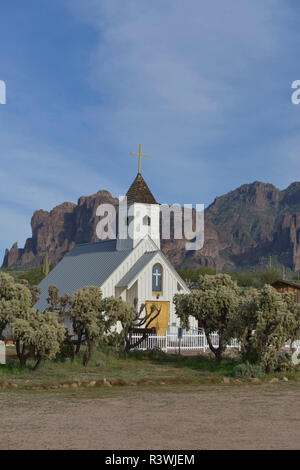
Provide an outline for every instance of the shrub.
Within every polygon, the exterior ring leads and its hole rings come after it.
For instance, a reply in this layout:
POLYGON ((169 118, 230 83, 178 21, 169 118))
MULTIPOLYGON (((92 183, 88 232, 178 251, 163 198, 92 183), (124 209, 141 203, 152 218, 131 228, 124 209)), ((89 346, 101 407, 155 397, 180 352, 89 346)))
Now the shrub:
POLYGON ((103 336, 102 340, 99 343, 99 349, 103 349, 103 346, 108 346, 118 348, 124 347, 124 333, 123 331, 119 333, 117 332, 113 332, 107 335, 103 336))
POLYGON ((210 349, 220 363, 227 344, 233 336, 234 332, 231 327, 231 323, 234 319, 239 303, 240 290, 235 282, 228 274, 218 274, 213 276, 209 275, 200 276, 198 283, 198 289, 194 290, 189 294, 175 294, 173 302, 175 306, 176 315, 180 318, 181 324, 185 329, 189 329, 189 323, 190 317, 194 317, 200 323, 204 330, 208 343, 210 349), (218 333, 219 339, 218 347, 214 346, 209 336, 214 332, 218 333))
POLYGON ((235 319, 234 325, 237 337, 241 343, 242 360, 260 364, 265 372, 271 372, 275 369, 278 362, 281 351, 286 341, 296 338, 299 333, 300 317, 300 305, 294 301, 293 296, 289 293, 283 293, 277 292, 272 286, 266 286, 262 289, 258 290, 253 289, 249 290, 240 304, 238 314, 235 319))
POLYGON ((23 366, 18 362, 14 360, 8 360, 6 364, 5 365, 1 365, 0 370, 0 375, 11 374, 11 375, 15 375, 19 374, 24 373, 25 366, 23 366))
POLYGON ((265 375, 264 374, 260 366, 253 364, 248 363, 250 362, 246 362, 238 365, 234 367, 233 372, 233 377, 236 378, 253 378, 258 377, 256 378, 261 378, 265 375))
POLYGON ((296 367, 291 360, 291 358, 289 354, 285 353, 279 357, 278 362, 275 368, 276 373, 277 372, 290 373, 294 371, 295 371, 296 367))
POLYGON ((130 357, 135 359, 142 360, 146 359, 147 360, 159 360, 164 359, 168 356, 165 352, 158 348, 152 348, 154 349, 143 350, 145 351, 136 349, 130 351, 130 357))

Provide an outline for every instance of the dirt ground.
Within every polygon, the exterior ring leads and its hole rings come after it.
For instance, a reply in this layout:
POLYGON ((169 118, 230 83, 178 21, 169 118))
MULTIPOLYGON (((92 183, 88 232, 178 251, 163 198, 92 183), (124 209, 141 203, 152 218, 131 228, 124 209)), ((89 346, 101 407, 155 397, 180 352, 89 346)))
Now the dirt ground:
POLYGON ((0 394, 0 418, 2 434, 0 442, 0 449, 96 449, 119 450, 124 449, 135 450, 175 449, 300 449, 300 385, 295 383, 279 383, 281 384, 223 386, 165 387, 146 389, 120 387, 103 391, 99 389, 70 392, 42 392, 6 392, 0 394))

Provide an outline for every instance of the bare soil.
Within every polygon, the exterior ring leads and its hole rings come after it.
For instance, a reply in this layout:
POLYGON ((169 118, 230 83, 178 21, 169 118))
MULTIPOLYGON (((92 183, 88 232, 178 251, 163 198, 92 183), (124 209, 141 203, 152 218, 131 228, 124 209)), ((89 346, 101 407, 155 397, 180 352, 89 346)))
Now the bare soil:
POLYGON ((134 449, 180 449, 300 449, 300 386, 296 383, 277 383, 279 384, 199 386, 164 386, 149 388, 141 388, 117 387, 105 390, 99 389, 67 391, 36 391, 32 392, 8 391, 0 392, 0 413, 1 431, 0 449, 105 449, 109 450, 134 449))

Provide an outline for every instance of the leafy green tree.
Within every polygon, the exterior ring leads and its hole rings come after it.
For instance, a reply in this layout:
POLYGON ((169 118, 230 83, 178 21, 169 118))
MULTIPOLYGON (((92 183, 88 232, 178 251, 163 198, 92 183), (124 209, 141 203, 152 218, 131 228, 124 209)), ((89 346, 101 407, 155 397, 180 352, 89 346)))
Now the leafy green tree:
POLYGON ((234 331, 230 328, 230 324, 236 313, 239 302, 239 289, 236 282, 232 280, 230 276, 226 274, 218 274, 213 276, 209 275, 200 276, 199 281, 199 288, 191 292, 191 294, 176 294, 174 298, 176 313, 179 317, 184 328, 189 329, 189 315, 197 319, 199 324, 203 327, 210 349, 213 353, 219 362, 234 331), (210 334, 217 332, 219 336, 219 347, 213 346, 210 334))

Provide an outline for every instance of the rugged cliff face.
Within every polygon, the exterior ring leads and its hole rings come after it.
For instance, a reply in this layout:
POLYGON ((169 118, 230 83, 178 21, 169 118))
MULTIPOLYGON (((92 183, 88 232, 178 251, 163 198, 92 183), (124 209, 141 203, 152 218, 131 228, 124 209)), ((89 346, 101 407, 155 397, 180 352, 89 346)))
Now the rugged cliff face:
MULTIPOLYGON (((263 264, 270 255, 276 255, 279 262, 295 270, 300 270, 300 182, 293 183, 286 189, 281 191, 272 185, 258 182, 242 186, 215 200, 205 211, 205 246, 199 251, 185 251, 185 240, 162 240, 162 249, 176 267, 189 268, 196 268, 200 266, 216 266, 220 269, 230 270, 247 265, 263 264)), ((77 204, 66 202, 56 207, 50 212, 40 210, 35 212, 31 220, 32 237, 27 240, 24 248, 18 248, 17 242, 5 253, 3 267, 31 266, 43 262, 47 252, 51 263, 57 263, 76 243, 93 241, 97 241, 96 228, 99 219, 96 215, 97 206, 102 203, 113 203, 117 208, 118 200, 106 191, 100 191, 94 195, 80 198, 77 204)))
POLYGON ((49 212, 41 210, 36 211, 31 219, 32 237, 27 239, 24 248, 19 248, 16 242, 10 250, 6 250, 2 267, 27 267, 36 265, 43 262, 47 252, 49 257, 50 262, 56 264, 63 256, 67 252, 73 248, 76 243, 80 243, 92 241, 98 241, 96 234, 96 226, 99 220, 96 214, 97 207, 102 203, 110 203, 117 206, 119 200, 112 197, 108 191, 100 191, 91 196, 79 198, 77 205, 73 203, 66 202, 56 207, 49 212))

